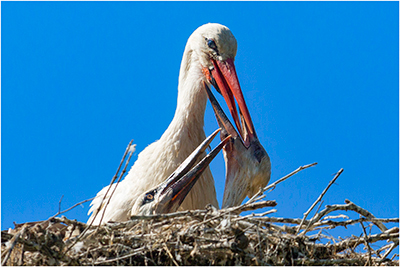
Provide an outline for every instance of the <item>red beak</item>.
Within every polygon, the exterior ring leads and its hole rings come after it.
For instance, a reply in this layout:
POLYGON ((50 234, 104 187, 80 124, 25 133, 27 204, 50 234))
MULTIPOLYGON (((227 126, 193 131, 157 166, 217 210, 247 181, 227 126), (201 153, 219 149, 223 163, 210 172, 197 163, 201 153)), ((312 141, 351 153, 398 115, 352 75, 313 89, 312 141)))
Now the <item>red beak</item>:
POLYGON ((211 70, 204 68, 203 70, 208 80, 223 96, 227 104, 235 124, 238 130, 237 131, 229 120, 217 101, 206 83, 204 85, 211 103, 213 107, 218 123, 221 128, 221 138, 231 135, 231 139, 223 148, 226 165, 226 177, 222 208, 236 206, 242 203, 246 196, 251 197, 258 191, 260 187, 264 187, 269 183, 271 169, 269 156, 259 141, 240 87, 234 64, 232 59, 228 59, 224 61, 218 61, 211 58, 214 68, 211 70), (236 106, 236 101, 239 108, 239 115, 236 106))
POLYGON ((216 89, 220 91, 226 102, 235 124, 237 127, 242 140, 246 147, 250 146, 251 141, 257 138, 250 114, 249 112, 240 87, 239 81, 237 76, 233 59, 229 58, 224 61, 218 61, 211 58, 214 68, 210 72, 211 75, 209 76, 210 81, 216 89), (239 115, 238 113, 235 100, 237 101, 239 109, 239 115), (240 119, 238 118, 240 113, 240 119))

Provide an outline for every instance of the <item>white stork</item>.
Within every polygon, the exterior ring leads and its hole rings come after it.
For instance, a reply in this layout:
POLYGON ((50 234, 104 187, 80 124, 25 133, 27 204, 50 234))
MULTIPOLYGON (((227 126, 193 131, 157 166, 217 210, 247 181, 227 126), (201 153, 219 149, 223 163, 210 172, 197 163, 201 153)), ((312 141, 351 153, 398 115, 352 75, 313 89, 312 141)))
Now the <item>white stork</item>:
MULTIPOLYGON (((207 94, 203 85, 217 84, 227 103, 236 125, 239 123, 238 115, 233 97, 233 94, 238 102, 240 113, 244 115, 243 121, 247 121, 245 130, 251 133, 253 128, 249 114, 243 98, 233 62, 236 55, 237 45, 236 39, 228 28, 220 24, 208 23, 195 30, 189 38, 185 48, 179 74, 178 97, 176 111, 173 119, 169 126, 159 140, 153 143, 140 153, 137 160, 123 181, 117 187, 105 211, 102 222, 113 221, 127 221, 136 211, 131 209, 139 197, 149 190, 158 186, 170 176, 177 168, 206 137, 203 129, 204 123, 204 116, 207 99, 207 94)), ((181 205, 181 209, 202 209, 208 204, 218 207, 214 183, 210 170, 206 168, 181 205)), ((103 213, 104 203, 109 200, 102 201, 108 186, 100 191, 92 202, 89 212, 90 216, 88 223, 99 224, 101 216, 95 216, 97 212, 103 213)))

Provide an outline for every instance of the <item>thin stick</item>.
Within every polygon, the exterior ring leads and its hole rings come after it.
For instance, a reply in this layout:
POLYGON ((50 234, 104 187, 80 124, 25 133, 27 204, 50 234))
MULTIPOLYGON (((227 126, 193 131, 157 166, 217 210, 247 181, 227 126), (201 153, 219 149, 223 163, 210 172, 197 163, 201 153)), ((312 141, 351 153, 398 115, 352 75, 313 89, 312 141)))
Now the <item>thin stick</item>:
POLYGON ((221 210, 221 211, 230 212, 231 212, 235 214, 239 214, 242 212, 246 211, 255 210, 266 207, 274 207, 277 205, 276 201, 272 200, 268 200, 266 201, 262 201, 255 203, 250 203, 246 202, 245 204, 235 207, 232 207, 221 210))
MULTIPOLYGON (((186 211, 180 211, 172 213, 165 214, 145 215, 135 215, 131 217, 131 221, 115 223, 108 223, 106 224, 114 229, 129 227, 129 225, 134 225, 136 220, 152 220, 157 221, 176 218, 179 217, 196 217, 206 213, 206 210, 188 210, 186 211)), ((367 218, 363 217, 358 219, 342 221, 323 220, 319 222, 311 221, 313 228, 321 226, 328 225, 332 228, 332 227, 352 225, 362 222, 371 222, 398 223, 400 218, 367 218)), ((256 219, 264 222, 277 223, 300 224, 302 219, 298 218, 291 218, 269 217, 261 217, 261 214, 255 214, 244 216, 247 217, 260 216, 256 219)), ((331 206, 330 205, 327 213, 337 210, 353 210, 352 206, 346 205, 335 205, 331 206)), ((307 219, 304 223, 306 224, 311 223, 307 219)), ((269 213, 276 210, 271 210, 263 214, 269 213)))
POLYGON ((394 242, 391 246, 386 252, 383 256, 383 260, 384 259, 393 251, 393 249, 399 245, 399 240, 398 240, 394 242))
MULTIPOLYGON (((112 179, 102 200, 90 225, 92 225, 92 221, 93 222, 100 211, 102 207, 102 205, 105 199, 113 184, 117 178, 122 165, 125 160, 126 157, 130 150, 133 140, 131 140, 128 145, 124 153, 120 163, 115 174, 112 179)), ((105 211, 105 207, 103 210, 102 217, 101 217, 99 225, 100 225, 103 218, 105 211)), ((117 187, 118 183, 115 185, 115 189, 117 187)), ((110 199, 112 195, 111 193, 111 196, 108 198, 110 199)))
POLYGON ((7 252, 7 254, 2 262, 2 266, 4 266, 7 262, 11 254, 11 253, 17 242, 20 237, 23 236, 27 228, 27 225, 24 225, 22 228, 9 242, 11 242, 11 244, 7 252))
MULTIPOLYGON (((134 215, 130 217, 130 220, 161 220, 179 217, 193 216, 200 215, 207 212, 204 210, 187 210, 183 211, 179 211, 172 213, 161 214, 147 215, 134 215)), ((125 227, 124 225, 127 224, 131 223, 129 220, 128 222, 116 223, 118 225, 125 227)), ((115 223, 109 223, 107 225, 113 224, 115 223)))
MULTIPOLYGON (((131 147, 133 140, 131 140, 128 145, 122 158, 116 173, 112 179, 110 184, 98 208, 95 212, 94 216, 90 223, 75 240, 65 251, 63 255, 64 256, 83 236, 92 225, 100 210, 102 206, 102 204, 106 197, 111 187, 115 180, 118 176, 119 171, 129 151, 131 151, 131 155, 130 156, 134 153, 131 150, 131 147)), ((102 216, 104 216, 104 210, 102 216)), ((101 220, 100 222, 99 225, 101 224, 101 220)), ((100 218, 102 219, 104 217, 100 218)))
POLYGON ((257 217, 262 217, 269 214, 277 212, 276 208, 271 210, 267 211, 261 214, 251 214, 244 216, 239 216, 230 220, 233 222, 244 220, 255 218, 256 219, 260 219, 257 217))
POLYGON ((360 222, 361 225, 364 233, 365 239, 364 243, 365 243, 368 249, 368 260, 367 265, 371 265, 372 264, 371 249, 370 245, 368 241, 368 237, 364 226, 362 222, 360 222))
POLYGON ((228 208, 220 210, 217 215, 196 224, 191 227, 193 230, 193 228, 198 226, 209 222, 223 216, 231 213, 235 214, 239 214, 244 211, 252 210, 261 208, 269 206, 273 207, 277 205, 275 201, 262 201, 264 202, 250 203, 248 205, 247 201, 245 204, 239 206, 233 207, 228 208))
POLYGON ((90 201, 94 199, 94 196, 93 198, 87 199, 78 203, 77 203, 69 208, 63 211, 60 211, 55 214, 56 215, 51 216, 48 220, 50 220, 61 214, 65 213, 80 205, 90 201))
POLYGON ((324 220, 316 223, 315 222, 313 226, 316 227, 325 225, 329 225, 332 228, 339 226, 344 226, 351 225, 362 222, 370 222, 374 223, 378 222, 393 223, 399 222, 399 218, 386 218, 388 219, 368 218, 363 217, 358 219, 353 219, 344 221, 340 221, 324 220))
MULTIPOLYGON (((346 203, 352 206, 355 210, 357 212, 367 218, 375 218, 375 216, 370 212, 369 211, 362 208, 350 201, 351 200, 346 199, 345 202, 346 203)), ((388 230, 386 226, 383 223, 379 222, 375 222, 377 223, 373 223, 383 232, 388 230)))
POLYGON ((300 166, 300 167, 289 174, 285 176, 271 184, 263 188, 259 188, 261 189, 250 199, 245 203, 248 204, 249 204, 254 202, 259 199, 256 198, 259 197, 266 191, 272 188, 274 189, 276 186, 278 184, 289 178, 300 171, 316 165, 317 165, 317 162, 314 163, 302 166, 300 166))
MULTIPOLYGON (((329 213, 338 210, 342 210, 346 211, 351 210, 356 212, 364 216, 369 220, 365 221, 370 221, 376 225, 382 232, 387 231, 387 227, 383 225, 382 220, 385 220, 383 219, 379 220, 374 217, 370 212, 356 205, 347 199, 345 202, 349 204, 341 205, 327 205, 326 208, 317 214, 311 219, 310 220, 310 225, 313 226, 317 222, 323 217, 329 213)), ((335 224, 340 225, 340 222, 332 222, 335 224)), ((320 222, 323 223, 325 222, 320 222)))
MULTIPOLYGON (((318 213, 323 203, 323 202, 322 200, 318 207, 315 213, 316 214, 318 213)), ((308 225, 307 223, 305 229, 309 229, 310 225, 311 226, 310 222, 311 223, 309 220, 308 225)), ((305 221, 303 217, 302 221, 302 222, 301 222, 299 227, 301 227, 302 225, 302 223, 304 223, 306 220, 305 221)), ((299 229, 299 228, 296 230, 296 234, 298 233, 299 229)))
POLYGON ((61 211, 61 203, 64 196, 65 195, 62 195, 59 201, 59 206, 58 213, 62 212, 61 211))
POLYGON ((105 265, 103 264, 108 263, 124 259, 131 257, 138 254, 140 252, 145 251, 146 248, 145 247, 141 247, 134 250, 132 251, 135 251, 126 255, 111 259, 97 262, 94 262, 93 265, 105 265))
MULTIPOLYGON (((42 225, 49 221, 54 220, 56 217, 57 216, 65 213, 80 205, 90 201, 94 199, 94 196, 93 198, 87 199, 75 204, 69 208, 63 211, 60 211, 55 214, 47 219, 47 220, 35 222, 36 223, 40 223, 42 225)), ((15 226, 16 228, 25 225, 23 224, 15 224, 15 226)), ((29 224, 31 223, 26 223, 29 224)))
POLYGON ((351 266, 352 265, 359 264, 361 260, 357 259, 346 259, 348 258, 340 259, 310 259, 304 258, 306 259, 295 259, 294 261, 296 265, 302 265, 307 266, 317 265, 322 266, 347 265, 351 266))
MULTIPOLYGON (((123 169, 113 190, 105 206, 104 207, 103 211, 102 216, 99 222, 99 224, 100 226, 103 219, 106 209, 108 205, 109 204, 112 197, 115 192, 118 185, 125 173, 128 165, 133 154, 133 151, 130 150, 130 145, 129 148, 130 154, 125 164, 124 169, 123 169)), ((133 140, 131 140, 130 144, 131 144, 133 140)), ((109 189, 111 187, 110 185, 109 189)), ((104 201, 104 198, 103 199, 104 201)))
MULTIPOLYGON (((313 204, 304 214, 303 220, 299 226, 296 234, 298 234, 304 222, 311 211, 321 200, 324 195, 325 195, 327 191, 330 187, 333 184, 343 171, 343 168, 341 168, 336 174, 334 178, 330 181, 328 185, 313 204)), ((308 226, 302 233, 303 236, 306 233, 308 226)))
POLYGON ((167 253, 172 260, 175 265, 178 266, 180 265, 175 261, 175 260, 173 256, 168 248, 168 247, 164 242, 163 244, 165 249, 167 253))
MULTIPOLYGON (((365 242, 366 238, 362 237, 357 237, 355 238, 349 238, 337 243, 328 245, 326 247, 334 248, 336 252, 340 252, 350 247, 355 247, 365 242)), ((399 238, 399 233, 392 233, 388 234, 384 233, 379 233, 381 234, 377 234, 369 236, 368 239, 369 242, 372 243, 383 240, 399 238)))

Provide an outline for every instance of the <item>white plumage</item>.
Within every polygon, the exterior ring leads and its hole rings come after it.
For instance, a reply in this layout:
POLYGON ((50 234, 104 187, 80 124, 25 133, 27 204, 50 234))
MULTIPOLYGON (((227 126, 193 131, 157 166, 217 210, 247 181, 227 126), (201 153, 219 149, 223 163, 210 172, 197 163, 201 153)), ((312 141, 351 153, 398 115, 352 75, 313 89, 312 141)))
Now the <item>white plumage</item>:
MULTIPOLYGON (((228 28, 219 24, 207 24, 198 28, 190 37, 186 45, 181 64, 179 79, 177 108, 173 119, 169 126, 159 140, 151 144, 139 154, 138 158, 124 180, 120 182, 105 212, 102 222, 113 221, 124 221, 130 219, 132 207, 136 199, 145 192, 158 185, 168 177, 190 154, 206 137, 203 127, 204 123, 204 116, 207 98, 203 83, 210 85, 210 79, 204 74, 204 69, 210 69, 213 65, 210 58, 221 62, 227 59, 234 59, 237 48, 236 40, 228 28), (212 49, 211 39, 219 49, 212 49)), ((218 207, 213 178, 209 169, 207 168, 181 205, 181 209, 203 209, 208 203, 218 207)), ((99 223, 104 205, 100 206, 108 186, 100 191, 91 203, 89 223, 93 220, 94 216, 100 207, 100 213, 93 222, 94 226, 99 223)))

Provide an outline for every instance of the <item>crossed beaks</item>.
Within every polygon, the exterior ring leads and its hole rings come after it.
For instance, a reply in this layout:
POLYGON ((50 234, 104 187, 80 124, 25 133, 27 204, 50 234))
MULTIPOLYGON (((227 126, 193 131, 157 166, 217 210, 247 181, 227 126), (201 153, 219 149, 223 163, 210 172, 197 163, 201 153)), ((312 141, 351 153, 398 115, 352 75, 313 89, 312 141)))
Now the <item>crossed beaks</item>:
MULTIPOLYGON (((266 186, 270 179, 271 168, 269 156, 257 138, 254 127, 251 122, 247 122, 250 117, 244 118, 241 113, 244 112, 249 115, 246 105, 239 105, 239 112, 241 123, 236 123, 237 127, 241 127, 238 133, 222 109, 215 97, 206 83, 203 83, 213 108, 220 128, 204 140, 192 153, 170 176, 170 177, 158 186, 147 192, 136 202, 132 210, 132 214, 141 215, 168 213, 176 211, 184 200, 203 172, 219 152, 222 148, 226 166, 226 177, 222 208, 230 207, 240 205, 247 195, 250 198, 261 188, 266 186), (220 130, 221 142, 207 155, 199 161, 201 156, 220 130), (240 110, 242 106, 246 111, 240 110)), ((235 117, 239 117, 237 113, 235 117)))
POLYGON ((231 137, 228 135, 207 155, 199 161, 204 152, 221 129, 218 129, 203 141, 191 154, 165 181, 155 188, 148 191, 138 199, 133 208, 131 214, 134 215, 146 215, 166 213, 174 212, 178 209, 185 198, 200 177, 203 172, 231 137), (199 162, 195 165, 198 160, 199 162))
MULTIPOLYGON (((231 137, 223 148, 223 153, 226 166, 226 176, 225 185, 222 208, 225 208, 240 205, 247 195, 250 199, 261 187, 266 187, 270 179, 271 168, 270 159, 267 153, 259 141, 255 132, 254 126, 250 123, 246 123, 246 119, 242 115, 243 112, 249 114, 246 105, 239 105, 240 118, 242 123, 237 125, 240 129, 238 133, 222 109, 215 97, 206 83, 203 83, 213 108, 219 125, 221 129, 221 140, 230 135, 231 137), (242 106, 245 111, 240 110, 242 106)), ((215 88, 217 84, 213 84, 215 88)))

